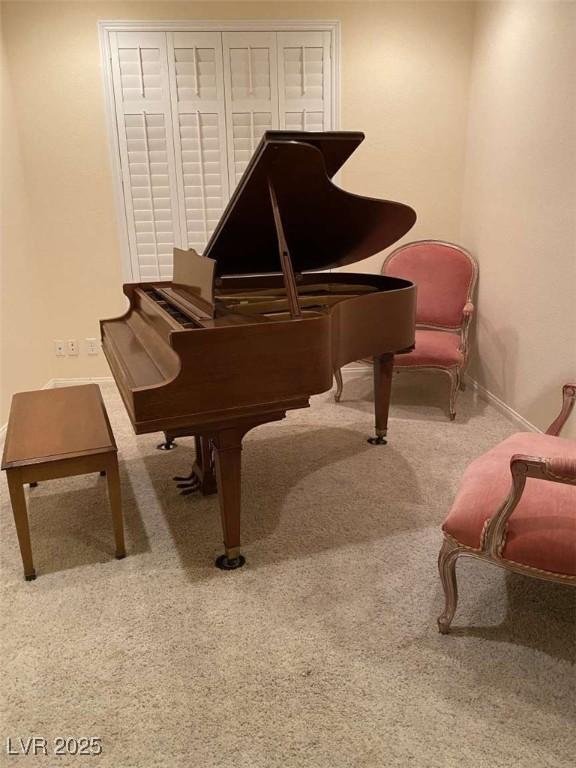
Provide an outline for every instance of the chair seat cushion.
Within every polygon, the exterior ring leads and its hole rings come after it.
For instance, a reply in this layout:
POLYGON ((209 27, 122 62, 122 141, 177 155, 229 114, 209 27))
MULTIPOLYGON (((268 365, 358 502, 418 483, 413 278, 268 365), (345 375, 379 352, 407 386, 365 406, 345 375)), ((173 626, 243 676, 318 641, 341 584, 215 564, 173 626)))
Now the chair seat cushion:
POLYGON ((416 330, 415 348, 412 352, 395 356, 393 365, 407 367, 431 365, 435 366, 448 367, 460 366, 463 362, 463 356, 459 350, 460 338, 458 334, 448 332, 428 330, 416 330))
MULTIPOLYGON (((568 575, 576 575, 576 486, 560 483, 528 478, 521 500, 510 517, 503 557, 508 560, 543 570, 568 575)), ((515 453, 545 458, 563 457, 576 460, 576 442, 553 436, 531 433, 517 433, 508 438, 470 464, 465 472, 454 503, 443 525, 443 530, 462 544, 478 549, 484 524, 500 507, 511 489, 510 459, 515 453)))

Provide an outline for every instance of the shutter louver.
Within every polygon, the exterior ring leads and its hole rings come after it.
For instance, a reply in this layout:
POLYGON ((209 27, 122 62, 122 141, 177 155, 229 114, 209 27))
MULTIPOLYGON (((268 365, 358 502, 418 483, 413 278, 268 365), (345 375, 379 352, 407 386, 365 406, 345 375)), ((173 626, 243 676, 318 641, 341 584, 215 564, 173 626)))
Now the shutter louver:
POLYGON ((287 32, 278 34, 279 107, 281 128, 288 130, 322 131, 332 129, 331 112, 330 53, 330 34, 325 32, 287 32))
POLYGON ((173 84, 172 101, 174 120, 174 138, 176 153, 182 239, 185 248, 193 248, 201 254, 220 217, 229 198, 226 149, 225 109, 221 38, 219 33, 204 32, 192 33, 178 33, 168 34, 169 67, 173 84))
POLYGON ((165 39, 163 33, 117 33, 111 36, 113 77, 127 225, 130 247, 133 278, 143 280, 170 279, 172 272, 172 249, 180 240, 176 194, 175 173, 165 39))
POLYGON ((267 32, 255 33, 223 33, 225 69, 228 146, 230 190, 235 187, 242 175, 264 131, 278 127, 278 100, 276 46, 275 35, 267 32))

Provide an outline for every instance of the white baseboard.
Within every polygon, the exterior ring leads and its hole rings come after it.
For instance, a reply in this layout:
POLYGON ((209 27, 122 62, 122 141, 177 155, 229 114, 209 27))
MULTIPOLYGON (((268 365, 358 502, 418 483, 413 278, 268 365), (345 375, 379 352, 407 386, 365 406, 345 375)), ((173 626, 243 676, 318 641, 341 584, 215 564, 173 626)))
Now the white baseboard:
MULTIPOLYGON (((524 430, 535 432, 542 433, 540 429, 523 417, 498 397, 476 381, 476 380, 466 373, 465 378, 466 383, 484 400, 488 402, 492 405, 503 415, 515 423, 524 430)), ((372 365, 361 365, 356 362, 342 368, 343 377, 363 375, 372 376, 372 365)))
POLYGON ((543 431, 523 417, 498 397, 476 381, 476 380, 466 373, 465 380, 480 397, 490 403, 502 414, 516 423, 524 429, 533 432, 542 433, 543 431))
POLYGON ((341 369, 344 378, 349 375, 362 375, 373 376, 373 368, 371 364, 361 365, 357 363, 353 363, 345 366, 341 369))
MULTIPOLYGON (((540 429, 523 417, 499 398, 475 380, 470 375, 466 374, 465 381, 480 397, 490 403, 502 414, 516 423, 525 430, 542 433, 540 429)), ((57 378, 51 379, 41 388, 44 389, 92 383, 104 384, 114 383, 114 379, 110 377, 91 377, 87 378, 57 378)), ((342 368, 343 377, 351 375, 372 375, 372 367, 368 365, 351 364, 342 368)), ((4 438, 7 425, 0 426, 0 441, 4 438)))

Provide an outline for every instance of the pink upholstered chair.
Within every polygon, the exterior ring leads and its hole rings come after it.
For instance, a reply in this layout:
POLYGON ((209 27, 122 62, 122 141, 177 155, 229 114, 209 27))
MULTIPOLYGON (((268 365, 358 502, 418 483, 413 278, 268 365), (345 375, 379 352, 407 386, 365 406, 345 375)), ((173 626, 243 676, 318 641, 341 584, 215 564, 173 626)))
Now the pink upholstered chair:
MULTIPOLYGON (((463 387, 463 377, 468 361, 468 330, 474 310, 472 299, 478 273, 477 263, 473 256, 460 246, 446 242, 431 240, 424 240, 403 245, 389 254, 382 267, 382 274, 405 278, 417 284, 416 336, 415 348, 412 352, 396 356, 394 360, 394 370, 439 371, 449 376, 451 385, 449 405, 450 419, 455 419, 455 406, 458 389, 463 387)), ((335 371, 337 386, 335 398, 339 402, 342 392, 342 379, 340 371, 335 371)))
POLYGON ((544 434, 534 433, 519 433, 513 435, 471 463, 465 472, 454 503, 443 525, 444 541, 439 557, 439 571, 445 595, 445 608, 438 620, 439 632, 448 633, 457 605, 456 561, 460 556, 471 556, 529 576, 576 586, 576 441, 563 439, 558 436, 576 401, 576 384, 568 384, 563 387, 563 405, 561 413, 544 434))

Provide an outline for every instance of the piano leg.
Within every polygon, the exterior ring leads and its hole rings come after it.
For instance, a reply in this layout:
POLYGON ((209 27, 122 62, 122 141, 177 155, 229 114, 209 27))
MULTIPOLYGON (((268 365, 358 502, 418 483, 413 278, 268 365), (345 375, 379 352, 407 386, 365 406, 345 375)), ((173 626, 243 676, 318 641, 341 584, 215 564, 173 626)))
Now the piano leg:
POLYGON ((245 559, 240 553, 240 523, 241 501, 241 460, 242 442, 246 429, 238 428, 230 428, 211 435, 212 444, 214 448, 219 499, 225 551, 215 562, 216 566, 223 570, 233 570, 244 565, 245 559))
MULTIPOLYGON (((238 419, 226 425, 178 428, 172 431, 173 436, 178 437, 195 435, 196 459, 189 477, 176 477, 175 480, 183 483, 177 487, 186 488, 181 492, 187 494, 199 490, 204 494, 213 493, 218 489, 225 553, 215 561, 216 566, 224 570, 233 570, 244 565, 245 559, 240 553, 241 474, 241 463, 242 441, 247 432, 260 425, 285 418, 286 408, 279 410, 273 410, 238 419)), ((306 407, 309 401, 305 399, 291 407, 306 407)))
POLYGON ((375 417, 375 429, 376 435, 368 439, 368 442, 373 445, 383 445, 387 443, 385 437, 387 433, 388 415, 389 409, 394 357, 391 353, 374 357, 374 395, 375 417))

